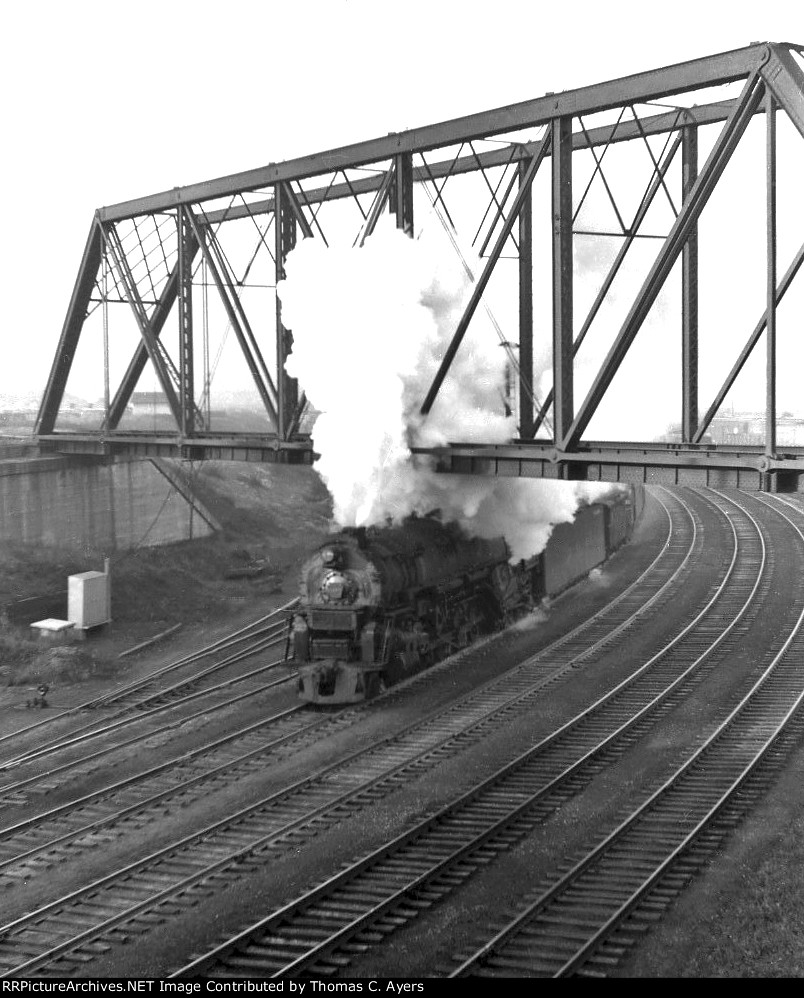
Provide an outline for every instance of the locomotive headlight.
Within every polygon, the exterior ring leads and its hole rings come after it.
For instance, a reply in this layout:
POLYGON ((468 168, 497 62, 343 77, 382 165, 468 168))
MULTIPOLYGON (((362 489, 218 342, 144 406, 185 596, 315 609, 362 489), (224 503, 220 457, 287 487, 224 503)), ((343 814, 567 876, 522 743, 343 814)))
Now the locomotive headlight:
POLYGON ((319 590, 321 598, 328 603, 352 603, 357 595, 357 590, 353 580, 347 575, 337 570, 333 570, 326 573, 321 581, 319 590))
POLYGON ((339 601, 344 597, 347 587, 347 580, 341 573, 333 572, 328 575, 324 582, 323 590, 326 599, 330 601, 339 601))
POLYGON ((335 562, 336 558, 336 554, 334 550, 330 548, 324 548, 321 553, 322 561, 326 564, 331 564, 335 562))

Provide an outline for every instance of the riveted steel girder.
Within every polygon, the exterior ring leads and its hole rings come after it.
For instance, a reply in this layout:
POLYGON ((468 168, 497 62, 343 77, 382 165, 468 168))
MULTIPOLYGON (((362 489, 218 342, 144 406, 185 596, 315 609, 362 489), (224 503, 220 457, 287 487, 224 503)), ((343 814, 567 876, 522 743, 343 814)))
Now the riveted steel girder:
POLYGON ((187 208, 182 207, 176 213, 178 258, 178 293, 180 374, 179 387, 180 429, 185 436, 191 435, 196 428, 196 409, 194 399, 194 366, 192 293, 193 289, 192 260, 193 255, 191 242, 195 239, 189 223, 187 208))
POLYGON ((553 119, 551 137, 552 157, 553 285, 552 303, 553 309, 553 366, 554 434, 556 443, 562 443, 569 431, 574 413, 573 388, 573 226, 571 122, 568 117, 553 119))
MULTIPOLYGON (((690 443, 696 430, 698 418, 698 226, 693 224, 682 251, 682 441, 690 443)), ((688 198, 697 177, 698 167, 698 137, 697 126, 687 126, 682 127, 681 135, 683 148, 682 159, 682 194, 684 202, 688 198)))
POLYGON ((103 228, 104 245, 120 284, 125 290, 126 296, 140 331, 143 343, 177 425, 182 426, 181 406, 177 389, 180 391, 181 375, 162 346, 141 297, 116 231, 113 224, 103 228))
MULTIPOLYGON (((765 330, 768 312, 766 310, 758 321, 723 384, 717 393, 714 400, 705 413, 691 443, 700 444, 712 421, 765 330)), ((804 244, 802 244, 779 284, 776 290, 775 301, 777 307, 804 263, 804 244)))
POLYGON ((188 208, 183 208, 197 245, 199 245, 230 322, 265 408, 275 425, 277 424, 277 411, 276 406, 277 392, 243 308, 225 259, 219 250, 216 240, 209 229, 200 226, 193 212, 188 208))
POLYGON ((389 197, 391 209, 395 216, 397 228, 409 235, 413 236, 413 174, 411 153, 398 153, 394 158, 393 178, 389 197))
MULTIPOLYGON (((125 412, 135 388, 148 360, 148 352, 144 342, 140 341, 134 352, 123 378, 111 401, 109 413, 109 426, 112 430, 117 427, 125 412)), ((177 297, 179 284, 179 266, 177 262, 170 274, 151 316, 150 324, 154 337, 159 338, 177 297)), ((198 249, 198 243, 193 234, 188 234, 185 246, 185 260, 187 265, 191 266, 198 249)))
POLYGON ((54 360, 43 395, 34 428, 34 434, 47 434, 53 431, 77 348, 92 293, 100 266, 103 250, 103 239, 100 221, 96 215, 92 221, 54 360))
MULTIPOLYGON (((226 222, 272 213, 275 226, 273 248, 255 223, 262 244, 274 259, 276 282, 284 277, 284 262, 298 235, 325 240, 320 205, 343 198, 358 198, 361 227, 354 245, 362 245, 387 207, 401 229, 412 235, 415 185, 433 184, 449 224, 455 225, 435 181, 478 172, 491 198, 475 238, 484 264, 420 410, 429 413, 477 309, 507 245, 518 255, 519 397, 520 443, 534 447, 515 459, 497 449, 470 456, 474 467, 487 458, 510 470, 513 461, 529 475, 537 464, 545 477, 595 477, 595 468, 648 466, 709 467, 763 475, 779 470, 773 462, 800 457, 779 454, 775 438, 776 376, 776 307, 802 264, 802 251, 776 286, 775 121, 784 113, 804 138, 804 74, 789 45, 759 42, 741 49, 625 77, 210 180, 99 209, 91 231, 37 422, 37 432, 51 436, 103 253, 104 232, 122 293, 135 313, 142 338, 110 407, 107 430, 115 431, 139 375, 150 357, 176 416, 181 449, 192 448, 193 436, 210 436, 209 427, 197 426, 192 398, 192 262, 200 249, 277 433, 272 437, 277 454, 291 452, 305 398, 298 385, 283 372, 293 335, 283 326, 278 298, 274 330, 277 369, 274 383, 256 344, 265 331, 249 324, 236 278, 224 251, 226 222), (767 115, 767 309, 703 420, 698 420, 698 219, 754 114, 767 115), (585 438, 589 425, 675 264, 681 263, 681 448, 673 455, 597 447, 591 457, 585 438), (573 228, 573 157, 588 150, 594 157, 593 181, 604 186, 617 219, 615 257, 577 334, 573 322, 573 239, 602 233, 573 228), (761 335, 766 334, 766 440, 759 457, 752 451, 724 459, 702 443, 706 427, 761 335), (534 302, 534 242, 533 178, 547 156, 551 158, 553 277, 551 322, 542 327, 552 333, 554 387, 544 404, 533 404, 534 302), (658 252, 580 406, 575 405, 573 360, 599 312, 608 304, 613 281, 635 239, 661 239, 658 252), (144 259, 127 259, 115 237, 115 223, 132 219, 140 249, 139 216, 173 215, 180 228, 178 259, 171 268, 166 254, 159 279, 136 284, 128 271, 144 259), (615 155, 602 162, 610 145, 634 141, 645 145, 654 167, 631 223, 616 203, 606 174, 615 155), (682 150, 681 205, 667 234, 640 231, 652 203, 662 190, 676 214, 670 169, 677 151, 682 150), (673 106, 673 96, 714 86, 744 84, 740 98, 689 107, 673 106), (178 301, 180 350, 178 370, 159 341, 164 321, 178 301), (697 166, 699 128, 718 123, 723 127, 702 169, 697 166), (551 407, 553 440, 546 444, 533 438, 551 407), (610 125, 584 121, 588 115, 615 110, 610 125), (669 134, 661 154, 647 138, 669 134), (671 105, 653 114, 646 106, 656 99, 671 105), (525 131, 544 126, 540 139, 525 131), (209 212, 202 204, 220 198, 209 212)), ((448 462, 454 471, 464 455, 454 452, 448 462)))
POLYGON ((392 158, 400 154, 427 150, 546 124, 555 118, 593 113, 624 105, 728 83, 744 78, 768 58, 768 47, 763 43, 614 80, 506 106, 456 119, 277 163, 101 208, 101 220, 111 221, 174 208, 179 204, 200 202, 219 197, 226 197, 288 181, 310 177, 392 158))
MULTIPOLYGON (((646 116, 639 125, 633 121, 622 121, 614 132, 610 125, 572 133, 573 151, 579 151, 599 145, 626 143, 642 136, 660 135, 677 129, 683 124, 706 125, 725 121, 731 112, 734 102, 730 100, 646 116)), ((412 179, 416 183, 475 172, 480 169, 490 169, 515 161, 529 161, 540 149, 542 142, 526 142, 431 163, 427 167, 413 166, 412 179)), ((305 197, 308 205, 346 198, 378 191, 385 186, 384 197, 380 209, 384 208, 394 171, 390 170, 380 174, 343 183, 335 183, 305 191, 305 197)), ((205 224, 211 224, 274 212, 273 197, 243 205, 233 204, 225 209, 210 211, 204 214, 205 224)))
MULTIPOLYGON (((528 438, 533 434, 534 407, 533 402, 533 254, 532 247, 533 217, 531 192, 529 187, 525 194, 520 211, 518 232, 519 240, 519 426, 520 436, 528 438)), ((525 183, 528 165, 521 160, 518 165, 518 178, 520 187, 525 183)))
POLYGON ((504 246, 528 194, 534 178, 546 154, 549 144, 545 142, 529 164, 522 177, 518 192, 507 217, 502 225, 494 247, 489 255, 483 270, 474 287, 471 295, 431 386, 421 407, 421 413, 426 415, 430 410, 475 312, 504 246))
POLYGON ((636 299, 618 335, 576 416, 563 445, 570 448, 577 443, 588 425, 679 255, 714 187, 726 166, 736 146, 762 99, 764 90, 757 71, 750 76, 736 105, 718 137, 707 161, 696 180, 636 299))
POLYGON ((773 92, 767 91, 765 96, 766 104, 766 242, 767 249, 766 264, 766 290, 767 300, 766 323, 766 397, 765 420, 765 452, 768 459, 776 456, 776 348, 777 342, 776 303, 777 250, 776 237, 777 232, 776 217, 776 110, 773 92))
POLYGON ((780 107, 784 109, 800 134, 804 137, 804 74, 787 47, 777 44, 770 44, 768 47, 769 55, 762 65, 762 77, 780 107))

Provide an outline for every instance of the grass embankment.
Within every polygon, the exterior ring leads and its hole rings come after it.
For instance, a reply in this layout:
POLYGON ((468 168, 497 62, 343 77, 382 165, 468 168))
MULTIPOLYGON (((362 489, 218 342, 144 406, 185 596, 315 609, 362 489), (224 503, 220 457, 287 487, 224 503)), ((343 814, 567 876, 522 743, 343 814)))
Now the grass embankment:
POLYGON ((202 503, 222 528, 208 537, 156 547, 145 547, 129 551, 8 544, 0 545, 0 604, 5 605, 20 598, 55 593, 52 616, 67 617, 67 576, 87 571, 102 570, 104 557, 109 557, 112 580, 112 626, 102 639, 65 647, 47 648, 31 637, 29 623, 38 616, 16 623, 6 620, 0 628, 0 684, 14 685, 56 681, 69 682, 104 674, 121 649, 130 647, 180 622, 186 626, 222 622, 235 611, 245 612, 252 608, 256 618, 268 605, 296 595, 296 572, 300 558, 328 532, 331 515, 331 500, 317 475, 309 468, 218 462, 186 464, 175 463, 176 470, 183 474, 202 503))

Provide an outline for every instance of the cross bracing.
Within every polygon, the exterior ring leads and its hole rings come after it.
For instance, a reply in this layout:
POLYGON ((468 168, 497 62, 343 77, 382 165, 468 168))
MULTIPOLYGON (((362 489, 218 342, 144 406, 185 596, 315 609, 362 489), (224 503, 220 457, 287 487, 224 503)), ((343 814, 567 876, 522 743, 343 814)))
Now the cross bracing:
MULTIPOLYGON (((510 357, 518 430, 508 444, 455 443, 435 453, 442 470, 571 478, 710 481, 760 487, 796 480, 804 467, 804 449, 777 438, 779 315, 804 259, 804 214, 797 186, 792 193, 793 212, 780 206, 778 177, 804 137, 804 76, 800 45, 757 42, 740 49, 290 160, 101 208, 95 213, 35 429, 43 445, 90 453, 166 453, 279 460, 311 460, 304 389, 283 371, 293 333, 284 327, 276 286, 298 238, 364 244, 384 216, 415 238, 423 224, 444 228, 446 253, 470 246, 480 264, 463 259, 473 290, 421 405, 423 415, 430 413, 471 324, 485 321, 510 357), (713 282, 702 261, 720 232, 703 234, 709 202, 734 196, 722 181, 731 161, 750 160, 759 142, 763 167, 741 192, 735 213, 752 199, 762 204, 761 238, 752 230, 741 260, 763 291, 743 331, 731 330, 718 342, 718 383, 700 366, 711 322, 701 324, 702 309, 713 282), (617 400, 624 409, 630 397, 622 379, 649 326, 677 352, 677 435, 671 441, 642 433, 637 411, 617 437, 598 440, 601 414, 617 400), (102 326, 106 385, 100 425, 89 432, 61 425, 60 408, 82 337, 93 320, 102 326), (741 379, 763 362, 764 443, 750 446, 712 443, 709 428, 741 379), (264 420, 258 427, 216 425, 210 398, 223 349, 234 350, 264 420), (165 423, 145 429, 126 426, 132 397, 146 370, 165 404, 165 423), (132 344, 114 366, 108 361, 124 323, 132 344), (583 269, 592 245, 602 245, 593 274, 583 269), (667 313, 656 332, 656 311, 667 313)), ((669 372, 653 372, 658 384, 669 372)))

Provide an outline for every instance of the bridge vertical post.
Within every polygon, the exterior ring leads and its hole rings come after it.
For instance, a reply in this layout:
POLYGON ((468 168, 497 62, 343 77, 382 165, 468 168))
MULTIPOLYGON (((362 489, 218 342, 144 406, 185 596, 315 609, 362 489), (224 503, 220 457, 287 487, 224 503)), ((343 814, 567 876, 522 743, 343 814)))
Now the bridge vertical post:
POLYGON ((776 226, 776 102, 769 87, 765 95, 766 125, 766 172, 767 258, 766 353, 766 405, 765 428, 765 452, 767 457, 774 457, 776 450, 776 276, 777 264, 776 226))
MULTIPOLYGON (((280 297, 277 293, 276 300, 277 417, 277 435, 280 440, 286 439, 292 427, 293 416, 298 402, 298 380, 289 377, 285 371, 284 363, 291 350, 293 339, 291 331, 286 329, 282 321, 280 297)), ((279 183, 274 186, 275 236, 275 275, 277 285, 285 276, 285 263, 287 256, 296 244, 296 217, 283 183, 279 183)))
MULTIPOLYGON (((698 419, 698 226, 697 219, 692 225, 682 251, 682 442, 691 442, 697 430, 698 419)), ((685 125, 682 129, 682 201, 686 200, 698 176, 698 134, 696 125, 685 125)))
POLYGON ((179 398, 181 425, 180 429, 183 436, 191 436, 195 429, 194 376, 193 357, 192 274, 192 262, 195 250, 194 237, 189 224, 184 206, 178 206, 177 213, 178 258, 178 284, 177 288, 179 327, 179 398))
POLYGON ((404 153, 395 155, 389 202, 389 208, 396 218, 396 227, 412 237, 413 233, 413 177, 412 154, 408 153, 404 153))
POLYGON ((554 439, 556 447, 562 448, 573 420, 574 411, 573 388, 573 217, 572 194, 572 133, 570 116, 551 121, 553 245, 552 263, 553 281, 553 374, 554 396, 554 439))
MULTIPOLYGON (((533 310, 532 203, 531 187, 528 183, 518 218, 519 252, 519 436, 524 439, 530 439, 534 433, 533 382, 533 310)), ((520 189, 525 185, 528 163, 521 159, 518 165, 518 177, 520 189)))

